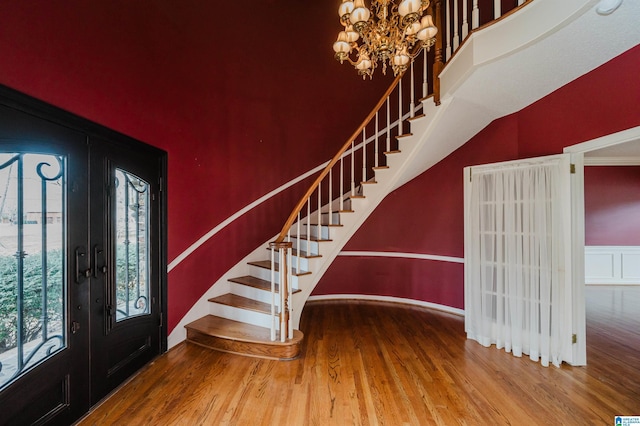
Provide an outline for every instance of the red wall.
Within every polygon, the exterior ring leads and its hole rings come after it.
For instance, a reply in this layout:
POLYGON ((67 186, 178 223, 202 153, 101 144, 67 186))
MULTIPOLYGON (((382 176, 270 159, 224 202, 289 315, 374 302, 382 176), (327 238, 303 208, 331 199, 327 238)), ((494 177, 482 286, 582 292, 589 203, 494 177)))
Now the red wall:
MULTIPOLYGON (((559 153, 567 146, 640 125, 640 79, 636 76, 640 59, 640 45, 514 114, 495 120, 468 142, 432 168, 392 193, 386 198, 345 247, 344 251, 385 251, 463 257, 463 188, 462 173, 465 166, 559 153)), ((463 309, 463 264, 430 260, 417 260, 344 256, 339 258, 329 269, 314 291, 314 295, 337 294, 374 294, 415 299, 463 309)))
POLYGON ((640 166, 627 166, 609 167, 595 166, 585 168, 585 244, 592 246, 604 245, 613 246, 640 246, 640 166))
MULTIPOLYGON (((213 227, 259 197, 330 158, 387 88, 391 76, 363 82, 348 65, 339 66, 332 58, 331 45, 339 28, 334 8, 322 2, 271 0, 252 3, 253 13, 245 13, 242 2, 175 2, 167 0, 42 2, 23 0, 16 2, 0 2, 0 83, 31 95, 163 149, 169 152, 169 260, 173 259, 213 227)), ((626 54, 516 114, 497 120, 449 157, 391 195, 349 243, 346 250, 386 250, 462 257, 462 166, 558 152, 562 147, 640 124, 640 84, 635 72, 640 61, 640 47, 626 54), (404 222, 391 221, 401 204, 404 222)), ((169 330, 214 281, 260 243, 276 233, 305 186, 300 184, 242 216, 169 273, 169 330)), ((319 285, 318 294, 332 292, 398 295, 462 308, 461 264, 416 260, 351 258, 339 258, 319 285), (399 280, 390 275, 401 269, 399 280)))
MULTIPOLYGON (((246 13, 243 2, 205 2, 157 0, 116 0, 102 1, 68 0, 61 2, 25 0, 0 3, 0 83, 168 151, 169 159, 169 257, 170 261, 219 223, 263 195, 332 157, 390 84, 391 76, 364 82, 351 67, 335 62, 331 46, 340 28, 335 7, 324 2, 269 0, 251 3, 251 13, 246 13)), ((212 239, 169 273, 169 331, 173 328, 204 291, 241 258, 277 232, 305 188, 299 185, 251 211, 212 239)))

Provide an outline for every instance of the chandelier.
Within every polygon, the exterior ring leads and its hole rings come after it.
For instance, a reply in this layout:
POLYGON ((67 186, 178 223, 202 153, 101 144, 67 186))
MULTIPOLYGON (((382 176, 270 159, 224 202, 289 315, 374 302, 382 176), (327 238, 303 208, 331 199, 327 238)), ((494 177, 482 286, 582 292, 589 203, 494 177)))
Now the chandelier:
POLYGON ((342 63, 346 60, 352 64, 364 78, 371 78, 378 64, 382 62, 382 70, 385 75, 388 64, 391 66, 395 75, 404 72, 410 63, 420 52, 424 48, 428 49, 434 45, 437 31, 431 15, 422 15, 430 5, 430 0, 401 0, 397 6, 393 0, 371 0, 370 9, 366 6, 364 0, 342 0, 338 10, 340 21, 344 28, 339 34, 337 40, 333 45, 336 59, 342 63), (351 58, 353 52, 355 60, 351 58))

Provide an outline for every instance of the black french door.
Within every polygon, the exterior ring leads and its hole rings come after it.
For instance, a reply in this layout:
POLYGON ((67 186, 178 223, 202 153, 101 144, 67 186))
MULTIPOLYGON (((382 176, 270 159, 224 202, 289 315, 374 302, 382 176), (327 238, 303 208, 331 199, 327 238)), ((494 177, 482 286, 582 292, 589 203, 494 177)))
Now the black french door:
POLYGON ((91 170, 90 203, 92 210, 90 225, 90 250, 93 260, 91 283, 91 403, 94 404, 141 367, 159 354, 162 339, 161 332, 162 324, 160 282, 161 266, 157 252, 161 242, 160 213, 160 192, 161 176, 158 172, 159 163, 151 161, 147 153, 123 145, 115 146, 102 139, 91 145, 90 166, 91 170))
POLYGON ((162 313, 166 307, 165 201, 162 185, 166 171, 166 156, 163 152, 6 90, 0 91, 0 424, 70 424, 142 366, 166 349, 166 331, 162 313))

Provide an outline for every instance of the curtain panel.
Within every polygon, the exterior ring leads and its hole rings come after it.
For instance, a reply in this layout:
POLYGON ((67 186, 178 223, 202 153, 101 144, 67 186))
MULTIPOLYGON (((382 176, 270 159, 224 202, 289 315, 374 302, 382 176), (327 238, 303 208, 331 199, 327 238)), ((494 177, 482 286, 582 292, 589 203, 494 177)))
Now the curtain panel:
POLYGON ((541 162, 511 162, 491 167, 470 168, 471 181, 468 185, 465 242, 465 327, 468 337, 485 346, 495 345, 519 357, 525 354, 547 367, 550 362, 559 367, 565 349, 567 329, 570 324, 566 311, 571 293, 567 272, 566 246, 570 244, 566 239, 568 228, 563 211, 566 205, 563 176, 568 174, 569 164, 561 157, 541 162))

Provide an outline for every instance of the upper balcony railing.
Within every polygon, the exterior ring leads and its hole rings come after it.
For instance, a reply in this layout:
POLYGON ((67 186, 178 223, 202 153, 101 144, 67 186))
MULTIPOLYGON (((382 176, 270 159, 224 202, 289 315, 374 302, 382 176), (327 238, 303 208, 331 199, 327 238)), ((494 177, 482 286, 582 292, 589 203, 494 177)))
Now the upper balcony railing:
POLYGON ((272 313, 274 320, 271 332, 272 340, 276 339, 276 329, 285 330, 279 334, 281 342, 292 337, 291 317, 292 273, 300 270, 300 257, 315 255, 312 241, 321 237, 320 225, 338 225, 336 213, 349 211, 348 200, 361 196, 363 186, 374 182, 376 169, 387 168, 386 157, 398 152, 397 139, 405 135, 409 128, 408 121, 422 114, 423 102, 431 97, 436 106, 440 104, 439 76, 448 61, 460 47, 471 33, 499 19, 530 0, 432 0, 430 8, 438 30, 435 45, 429 50, 423 50, 404 74, 398 76, 373 109, 319 174, 289 215, 272 247, 272 313), (295 256, 292 247, 296 250, 295 256))

